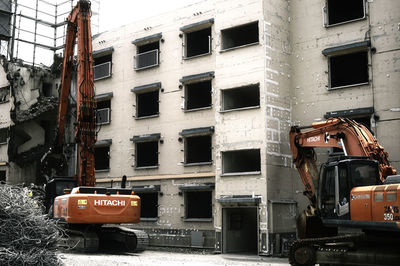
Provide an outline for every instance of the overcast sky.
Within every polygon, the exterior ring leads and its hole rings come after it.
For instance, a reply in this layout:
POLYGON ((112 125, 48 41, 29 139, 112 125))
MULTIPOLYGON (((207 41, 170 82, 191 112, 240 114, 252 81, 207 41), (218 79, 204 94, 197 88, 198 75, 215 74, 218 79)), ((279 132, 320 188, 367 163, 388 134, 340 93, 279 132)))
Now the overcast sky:
POLYGON ((108 30, 131 23, 138 20, 150 17, 180 8, 195 3, 203 1, 201 0, 133 0, 100 0, 100 32, 108 30))
MULTIPOLYGON (((102 32, 135 22, 135 21, 148 18, 193 4, 205 0, 112 0, 93 0, 92 5, 92 11, 95 12, 99 11, 99 16, 92 15, 92 24, 99 24, 98 32, 94 26, 92 33, 102 32), (98 1, 100 1, 100 8, 98 11, 98 1)), ((33 45, 22 42, 17 42, 14 56, 15 55, 19 58, 29 62, 33 62, 33 45)), ((49 50, 38 47, 35 54, 35 64, 43 64, 47 66, 51 65, 53 61, 53 52, 49 50)), ((42 44, 50 46, 54 46, 53 39, 42 37, 41 35, 52 37, 54 33, 46 26, 39 25, 38 32, 39 33, 37 41, 42 44)), ((70 3, 63 0, 48 0, 46 1, 53 4, 57 3, 64 3, 59 5, 59 13, 66 17, 70 11, 70 3)), ((32 0, 18 0, 20 7, 20 12, 31 17, 35 17, 35 12, 27 8, 32 0)), ((20 25, 21 28, 34 32, 35 28, 32 20, 24 19, 20 25)), ((42 4, 38 9, 53 15, 55 11, 54 6, 40 2, 42 4)), ((21 37, 18 30, 18 35, 23 39, 33 41, 34 37, 31 33, 21 32, 21 37)), ((43 13, 39 13, 39 19, 46 21, 52 21, 53 18, 48 16, 43 13)), ((57 46, 63 45, 63 38, 57 38, 57 46)), ((64 33, 62 27, 60 27, 57 34, 61 37, 64 33)), ((63 16, 58 21, 64 21, 63 16)), ((57 53, 61 53, 60 49, 57 53)))

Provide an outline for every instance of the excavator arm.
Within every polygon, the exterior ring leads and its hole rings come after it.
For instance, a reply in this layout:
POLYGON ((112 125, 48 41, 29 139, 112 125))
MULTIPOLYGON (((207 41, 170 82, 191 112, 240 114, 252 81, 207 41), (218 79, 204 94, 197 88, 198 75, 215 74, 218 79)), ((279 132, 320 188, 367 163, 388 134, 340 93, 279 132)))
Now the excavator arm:
POLYGON ((334 147, 342 149, 346 156, 364 156, 379 162, 379 169, 380 179, 383 183, 387 176, 396 174, 396 170, 391 166, 388 160, 388 154, 369 130, 365 126, 347 118, 331 118, 323 122, 314 123, 308 127, 302 127, 292 126, 290 133, 290 145, 295 165, 298 170, 305 188, 304 194, 309 198, 312 206, 316 207, 316 192, 319 177, 314 149, 316 147, 334 147))
POLYGON ((56 150, 60 151, 64 142, 64 138, 66 119, 73 70, 75 42, 77 45, 77 94, 76 98, 77 106, 77 120, 75 126, 75 138, 77 145, 77 164, 78 170, 75 178, 79 186, 95 186, 94 146, 96 141, 96 120, 95 109, 96 111, 95 90, 93 76, 92 43, 91 37, 90 12, 90 2, 85 0, 80 0, 67 18, 68 23, 64 53, 63 66, 61 76, 60 95, 58 111, 56 145, 56 150))

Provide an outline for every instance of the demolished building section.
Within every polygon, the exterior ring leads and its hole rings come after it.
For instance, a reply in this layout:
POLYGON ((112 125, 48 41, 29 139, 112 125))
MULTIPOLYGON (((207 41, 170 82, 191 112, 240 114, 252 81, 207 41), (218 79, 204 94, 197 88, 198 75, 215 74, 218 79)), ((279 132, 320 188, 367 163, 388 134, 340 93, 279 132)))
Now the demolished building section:
POLYGON ((2 154, 1 160, 6 168, 6 176, 5 180, 9 183, 42 183, 45 181, 40 179, 40 160, 44 153, 49 149, 54 133, 56 117, 56 109, 58 104, 56 76, 48 69, 25 65, 20 62, 10 62, 3 58, 2 61, 2 84, 8 84, 2 87, 3 98, 7 100, 0 103, 2 109, 4 109, 2 120, 3 130, 7 131, 7 136, 1 148, 2 154))

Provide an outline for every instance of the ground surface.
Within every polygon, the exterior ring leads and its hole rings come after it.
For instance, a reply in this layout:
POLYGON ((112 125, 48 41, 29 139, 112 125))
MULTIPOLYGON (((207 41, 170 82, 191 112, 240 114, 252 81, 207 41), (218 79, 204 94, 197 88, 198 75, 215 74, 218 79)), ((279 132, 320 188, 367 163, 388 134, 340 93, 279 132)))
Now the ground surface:
POLYGON ((198 252, 194 253, 184 253, 148 250, 141 253, 119 254, 93 254, 89 255, 85 254, 63 253, 59 254, 66 266, 79 266, 83 265, 88 266, 106 266, 129 265, 141 266, 146 265, 160 265, 164 266, 181 265, 195 266, 206 265, 227 265, 231 266, 252 265, 289 265, 287 259, 283 258, 276 258, 252 255, 243 255, 209 254, 205 253, 203 254, 198 252))

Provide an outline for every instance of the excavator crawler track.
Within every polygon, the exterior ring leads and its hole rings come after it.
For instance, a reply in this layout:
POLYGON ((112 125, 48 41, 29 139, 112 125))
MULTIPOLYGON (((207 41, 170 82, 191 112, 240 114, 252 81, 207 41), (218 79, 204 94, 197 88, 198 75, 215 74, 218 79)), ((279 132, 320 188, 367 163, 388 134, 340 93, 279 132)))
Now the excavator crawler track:
POLYGON ((114 227, 101 227, 98 233, 100 241, 100 249, 104 249, 109 250, 112 248, 114 249, 118 247, 121 251, 130 252, 138 252, 142 251, 146 249, 149 243, 149 238, 147 233, 140 230, 136 230, 120 226, 116 226, 114 227))
POLYGON ((294 241, 289 252, 289 264, 297 266, 306 266, 318 264, 323 265, 371 265, 398 265, 400 258, 400 252, 399 248, 389 242, 383 241, 376 241, 376 238, 372 238, 367 234, 362 233, 358 234, 330 237, 302 239, 294 241))

